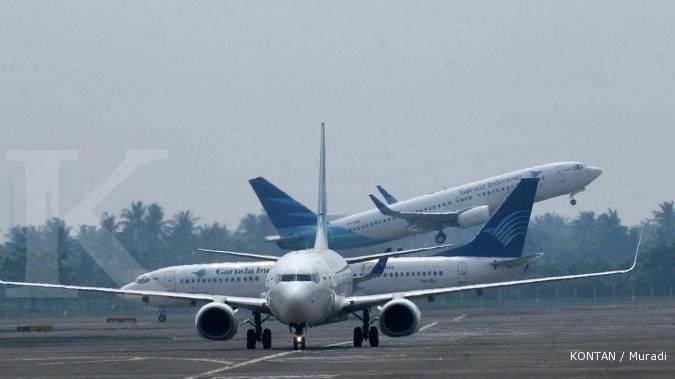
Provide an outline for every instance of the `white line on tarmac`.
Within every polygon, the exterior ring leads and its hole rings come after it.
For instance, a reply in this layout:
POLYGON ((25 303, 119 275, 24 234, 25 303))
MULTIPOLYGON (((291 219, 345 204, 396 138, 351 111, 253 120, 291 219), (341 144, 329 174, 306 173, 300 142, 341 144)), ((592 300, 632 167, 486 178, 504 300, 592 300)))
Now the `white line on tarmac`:
POLYGON ((456 317, 451 321, 453 322, 459 322, 463 320, 468 314, 464 313, 466 314, 459 315, 461 316, 456 317))
POLYGON ((44 363, 36 363, 42 365, 53 365, 77 363, 83 363, 102 362, 108 360, 119 361, 156 360, 173 360, 204 362, 222 364, 232 364, 233 362, 224 360, 203 358, 164 357, 150 356, 107 356, 102 355, 98 356, 71 356, 61 357, 57 356, 51 357, 29 358, 24 358, 4 359, 7 361, 13 361, 18 362, 22 361, 31 362, 41 362, 58 361, 60 362, 44 363))
POLYGON ((428 324, 422 327, 417 331, 420 332, 421 332, 438 324, 438 322, 435 322, 428 324))
POLYGON ((296 353, 297 353, 301 350, 293 350, 261 357, 251 360, 246 361, 233 365, 227 366, 217 369, 202 373, 195 376, 188 377, 185 379, 195 379, 210 376, 214 374, 245 366, 264 361, 296 353))
MULTIPOLYGON (((227 366, 221 368, 198 374, 194 376, 187 377, 184 379, 196 379, 211 376, 215 374, 246 366, 260 362, 285 356, 292 354, 301 352, 303 350, 293 350, 285 352, 269 355, 227 366)), ((324 345, 320 348, 325 348, 338 346, 351 344, 353 342, 351 341, 345 341, 324 345)), ((419 331, 422 331, 432 327, 438 324, 438 322, 433 322, 429 324, 421 327, 419 331)))

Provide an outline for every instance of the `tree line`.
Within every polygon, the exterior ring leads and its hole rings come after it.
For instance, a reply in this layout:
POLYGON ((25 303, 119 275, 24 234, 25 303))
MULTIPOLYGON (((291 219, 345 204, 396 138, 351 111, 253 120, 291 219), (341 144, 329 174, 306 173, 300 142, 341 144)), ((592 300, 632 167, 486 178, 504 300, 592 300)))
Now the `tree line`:
MULTIPOLYGON (((65 224, 64 220, 53 218, 38 226, 13 226, 6 234, 6 242, 0 245, 0 279, 24 281, 27 249, 33 249, 58 263, 60 282, 66 284, 109 286, 117 285, 86 251, 93 249, 103 253, 104 259, 117 260, 116 249, 124 248, 146 271, 172 265, 226 261, 227 257, 196 252, 195 248, 205 248, 281 254, 282 250, 275 245, 264 241, 264 236, 277 234, 265 214, 249 214, 242 218, 234 230, 221 223, 201 224, 198 217, 190 210, 181 211, 168 218, 160 204, 136 201, 118 214, 103 213, 98 225, 83 225, 76 229, 65 224)), ((628 267, 632 259, 640 230, 645 231, 637 271, 628 278, 609 278, 552 285, 524 287, 519 293, 529 296, 546 297, 560 296, 559 291, 574 292, 576 296, 672 296, 675 279, 675 212, 672 201, 661 203, 639 226, 627 226, 622 223, 617 210, 609 209, 604 213, 582 212, 572 219, 553 213, 547 213, 531 219, 525 250, 527 254, 543 252, 545 256, 531 264, 525 276, 558 275, 628 267)))

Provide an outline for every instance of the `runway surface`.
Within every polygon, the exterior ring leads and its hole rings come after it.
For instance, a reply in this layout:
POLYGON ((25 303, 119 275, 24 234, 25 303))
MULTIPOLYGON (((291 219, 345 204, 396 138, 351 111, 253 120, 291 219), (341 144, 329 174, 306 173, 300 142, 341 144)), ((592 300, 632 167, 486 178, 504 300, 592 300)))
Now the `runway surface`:
POLYGON ((192 319, 185 315, 169 315, 169 322, 158 324, 150 314, 144 314, 136 324, 107 324, 104 319, 54 320, 54 332, 16 333, 16 326, 31 323, 26 320, 0 322, 0 377, 51 377, 74 378, 80 377, 203 378, 219 377, 236 378, 254 378, 449 377, 551 378, 622 377, 675 377, 675 302, 671 300, 651 303, 595 306, 537 306, 432 310, 423 311, 422 328, 416 335, 403 338, 381 337, 379 348, 352 348, 351 336, 356 320, 310 329, 307 334, 307 351, 291 351, 289 330, 277 322, 265 323, 273 332, 273 349, 245 350, 245 326, 232 341, 207 341, 196 335, 192 319), (616 360, 570 360, 571 351, 617 353, 616 360), (667 353, 667 361, 637 361, 629 359, 629 352, 663 352, 667 353), (621 351, 626 356, 619 362, 621 351))

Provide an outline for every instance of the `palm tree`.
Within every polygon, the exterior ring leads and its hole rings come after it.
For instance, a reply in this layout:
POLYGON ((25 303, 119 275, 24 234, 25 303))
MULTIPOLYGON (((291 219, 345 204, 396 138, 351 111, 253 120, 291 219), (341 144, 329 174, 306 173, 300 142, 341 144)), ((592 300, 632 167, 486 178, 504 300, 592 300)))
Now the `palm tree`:
POLYGON ((144 237, 152 241, 157 241, 162 239, 165 235, 167 222, 164 219, 164 212, 161 206, 155 203, 153 203, 146 207, 146 211, 143 220, 143 233, 144 237))
POLYGON ((104 230, 106 230, 113 234, 116 233, 119 225, 120 224, 116 221, 116 217, 106 212, 104 212, 101 217, 100 222, 100 228, 104 230))
POLYGON ((675 236, 675 216, 674 201, 669 202, 663 202, 659 204, 659 210, 653 210, 654 220, 657 224, 659 235, 659 241, 667 245, 671 243, 675 236))
POLYGON ((136 202, 132 202, 129 208, 122 210, 121 215, 122 221, 119 223, 122 227, 122 232, 130 242, 134 243, 138 241, 139 235, 143 227, 146 208, 140 200, 136 202))
POLYGON ((194 238, 194 232, 196 228, 195 223, 200 219, 194 216, 190 210, 178 212, 169 223, 169 228, 172 239, 179 241, 192 241, 194 238))
POLYGON ((232 235, 230 231, 229 231, 224 223, 222 226, 216 222, 210 225, 204 225, 199 228, 200 245, 206 248, 219 249, 225 249, 229 246, 232 235))

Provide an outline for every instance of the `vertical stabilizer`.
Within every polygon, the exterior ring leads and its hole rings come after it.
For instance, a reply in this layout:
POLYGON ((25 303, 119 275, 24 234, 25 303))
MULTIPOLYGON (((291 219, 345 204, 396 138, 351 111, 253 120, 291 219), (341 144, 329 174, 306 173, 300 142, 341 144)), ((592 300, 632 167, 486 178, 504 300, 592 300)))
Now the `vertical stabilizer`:
POLYGON ((314 248, 321 249, 328 249, 327 236, 327 232, 326 211, 327 207, 326 180, 325 157, 325 126, 322 122, 321 127, 320 161, 319 176, 319 182, 317 218, 317 227, 314 248))

